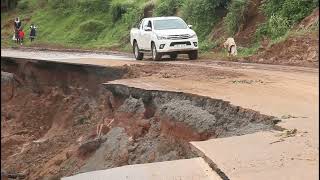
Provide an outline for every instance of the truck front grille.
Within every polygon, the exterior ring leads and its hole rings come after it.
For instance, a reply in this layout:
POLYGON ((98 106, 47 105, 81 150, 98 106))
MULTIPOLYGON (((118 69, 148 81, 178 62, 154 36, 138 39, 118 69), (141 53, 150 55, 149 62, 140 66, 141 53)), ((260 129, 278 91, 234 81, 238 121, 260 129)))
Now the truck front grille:
POLYGON ((173 40, 188 39, 190 38, 190 35, 188 34, 182 34, 180 35, 170 35, 169 34, 168 39, 173 40))

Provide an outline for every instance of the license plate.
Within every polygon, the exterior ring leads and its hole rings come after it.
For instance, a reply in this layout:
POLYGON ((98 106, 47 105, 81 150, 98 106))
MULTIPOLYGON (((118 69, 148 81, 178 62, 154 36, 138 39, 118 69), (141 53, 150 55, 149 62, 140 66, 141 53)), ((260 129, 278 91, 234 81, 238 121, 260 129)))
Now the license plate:
POLYGON ((174 46, 180 48, 182 47, 185 47, 187 45, 185 44, 178 44, 174 46))

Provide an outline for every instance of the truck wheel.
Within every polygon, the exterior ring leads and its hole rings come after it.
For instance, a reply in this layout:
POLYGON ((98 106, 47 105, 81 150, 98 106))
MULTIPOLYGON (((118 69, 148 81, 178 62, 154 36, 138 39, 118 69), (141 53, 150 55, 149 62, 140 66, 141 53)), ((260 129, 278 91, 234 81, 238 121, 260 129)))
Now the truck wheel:
POLYGON ((133 52, 136 60, 142 60, 144 55, 143 53, 139 52, 139 48, 137 43, 135 40, 133 47, 133 52))
POLYGON ((170 54, 170 57, 173 61, 174 60, 177 58, 178 54, 174 53, 172 54, 170 54))
POLYGON ((197 50, 189 52, 189 54, 188 55, 190 60, 196 60, 198 57, 198 51, 197 50))
POLYGON ((157 61, 161 59, 162 55, 159 53, 157 51, 156 47, 154 43, 151 44, 152 54, 152 59, 155 61, 157 61))

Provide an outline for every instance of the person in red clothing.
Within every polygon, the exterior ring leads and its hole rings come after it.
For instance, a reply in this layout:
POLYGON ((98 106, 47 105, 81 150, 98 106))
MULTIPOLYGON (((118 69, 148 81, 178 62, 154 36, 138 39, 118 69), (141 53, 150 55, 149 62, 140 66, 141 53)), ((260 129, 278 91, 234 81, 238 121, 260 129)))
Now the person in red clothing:
POLYGON ((20 44, 21 46, 25 35, 24 31, 22 29, 19 31, 19 36, 20 44))

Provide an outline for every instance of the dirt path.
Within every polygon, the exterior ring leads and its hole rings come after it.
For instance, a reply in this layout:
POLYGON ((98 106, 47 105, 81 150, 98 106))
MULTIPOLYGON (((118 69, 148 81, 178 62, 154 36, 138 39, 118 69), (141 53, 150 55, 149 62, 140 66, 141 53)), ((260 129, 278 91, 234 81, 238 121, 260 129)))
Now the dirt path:
MULTIPOLYGON (((95 57, 79 55, 66 56, 60 53, 58 59, 54 55, 40 54, 39 61, 52 61, 75 64, 87 64, 107 67, 112 66, 129 66, 133 72, 138 72, 135 78, 114 80, 106 83, 110 85, 117 84, 147 90, 174 91, 189 93, 228 101, 232 104, 257 111, 263 114, 275 116, 283 121, 278 125, 294 133, 282 138, 287 132, 265 132, 193 143, 194 146, 204 153, 204 155, 216 163, 226 175, 233 179, 289 179, 311 179, 317 175, 319 148, 319 117, 318 113, 319 103, 318 99, 319 95, 319 69, 302 67, 242 63, 211 61, 167 61, 163 62, 133 61, 107 56, 95 57), (229 148, 233 146, 239 148, 229 148)), ((34 58, 35 54, 19 52, 19 57, 34 58)), ((11 56, 12 51, 0 50, 6 56, 11 56)))

